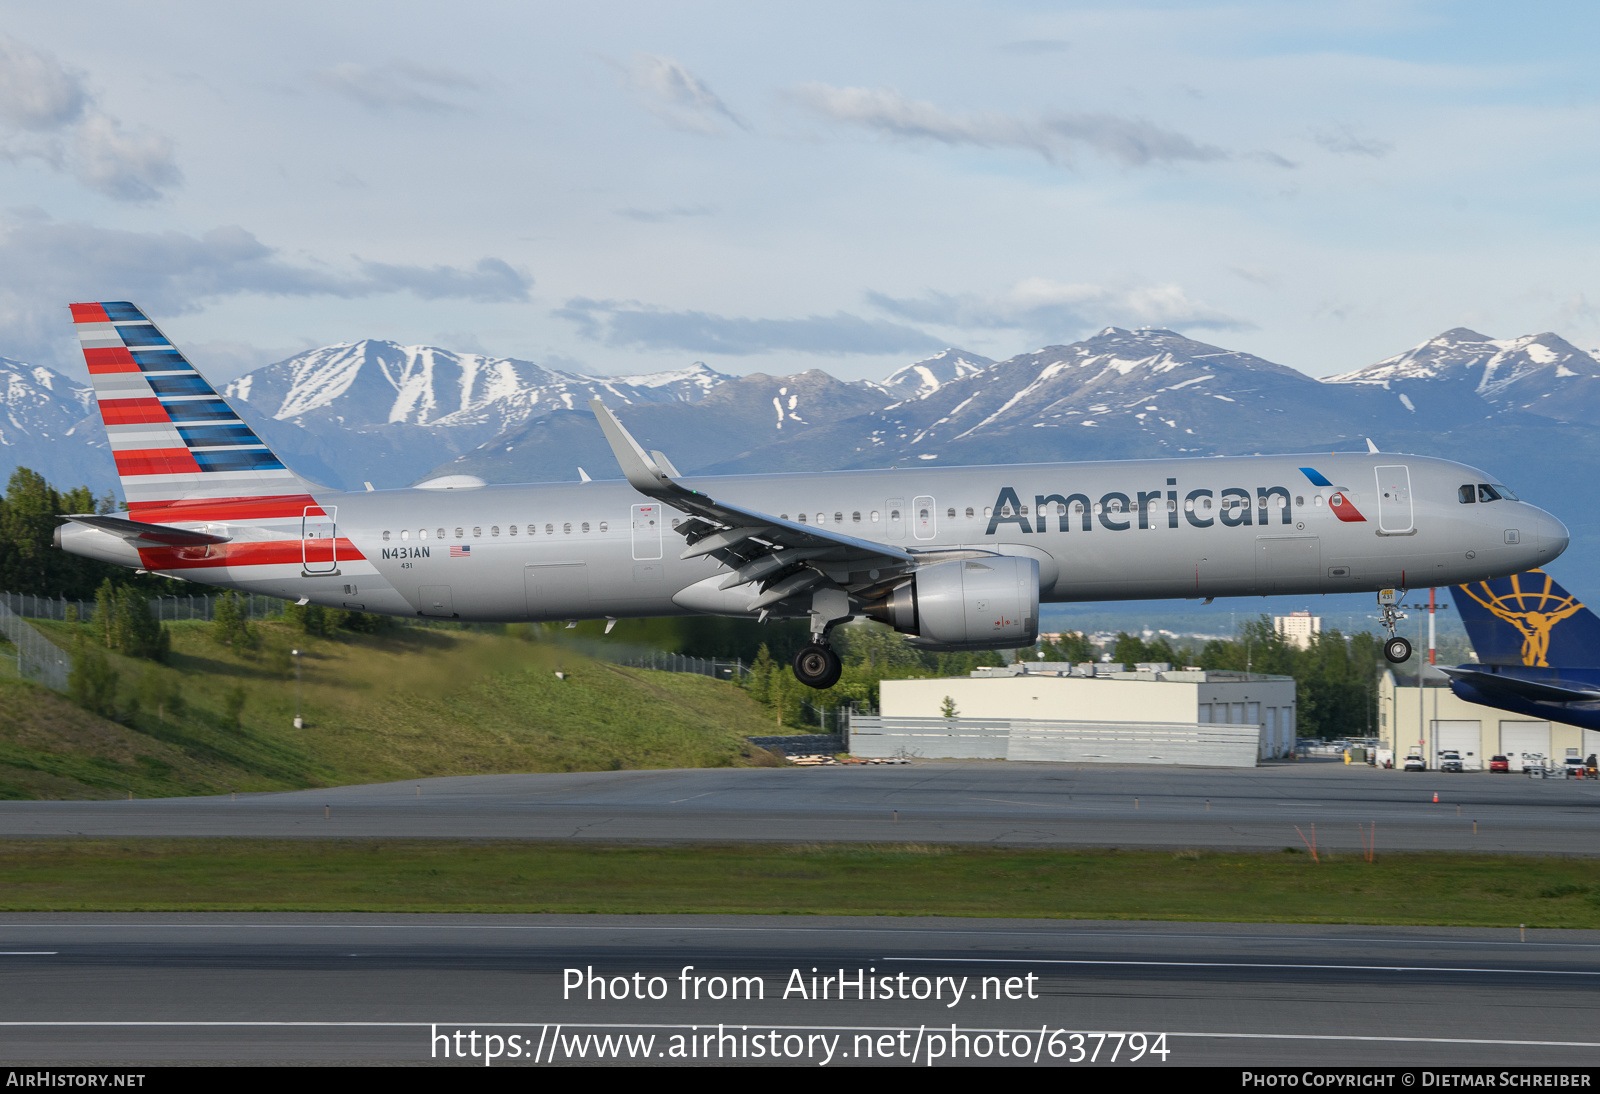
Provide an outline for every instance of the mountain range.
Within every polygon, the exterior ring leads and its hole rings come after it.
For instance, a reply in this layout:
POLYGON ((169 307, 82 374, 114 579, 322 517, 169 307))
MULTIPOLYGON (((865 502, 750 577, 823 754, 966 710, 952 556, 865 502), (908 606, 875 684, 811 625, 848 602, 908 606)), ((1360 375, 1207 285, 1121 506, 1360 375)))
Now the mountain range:
MULTIPOLYGON (((995 361, 955 349, 906 365, 881 381, 844 381, 818 369, 787 376, 723 374, 699 362, 680 370, 631 377, 597 377, 547 368, 532 362, 370 340, 319 348, 255 370, 224 388, 238 410, 290 465, 312 479, 342 488, 398 486, 443 474, 472 474, 491 482, 552 481, 616 475, 615 463, 586 405, 602 398, 647 447, 663 450, 683 473, 734 473, 1362 449, 1368 438, 1385 450, 1446 456, 1483 467, 1566 520, 1576 535, 1567 561, 1600 570, 1600 489, 1580 469, 1600 463, 1600 358, 1550 333, 1501 340, 1458 327, 1381 362, 1320 379, 1253 355, 1200 342, 1170 330, 1107 328, 1081 341, 995 361)), ((87 482, 98 494, 116 483, 88 388, 53 370, 0 357, 0 471, 27 464, 62 486, 87 482)))

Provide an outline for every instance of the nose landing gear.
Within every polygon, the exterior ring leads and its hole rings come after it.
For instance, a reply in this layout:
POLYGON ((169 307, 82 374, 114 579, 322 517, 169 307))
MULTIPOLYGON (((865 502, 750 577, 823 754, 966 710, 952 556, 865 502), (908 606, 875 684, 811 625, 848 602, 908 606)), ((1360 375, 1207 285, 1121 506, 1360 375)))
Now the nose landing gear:
POLYGON ((1383 646, 1385 659, 1394 664, 1400 664, 1409 660, 1412 654, 1412 644, 1405 638, 1395 634, 1395 627, 1399 617, 1397 601, 1403 593, 1392 589, 1379 591, 1378 598, 1381 624, 1389 636, 1383 646))

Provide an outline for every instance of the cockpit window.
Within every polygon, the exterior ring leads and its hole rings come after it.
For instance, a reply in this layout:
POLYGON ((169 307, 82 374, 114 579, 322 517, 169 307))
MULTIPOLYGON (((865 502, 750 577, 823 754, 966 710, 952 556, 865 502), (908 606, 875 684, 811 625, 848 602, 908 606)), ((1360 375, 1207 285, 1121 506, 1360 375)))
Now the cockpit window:
POLYGON ((1476 490, 1473 484, 1467 484, 1460 487, 1458 492, 1460 503, 1465 504, 1476 503, 1476 490))
POLYGON ((1478 484, 1478 492, 1479 500, 1483 502, 1488 502, 1501 499, 1501 495, 1497 492, 1493 486, 1489 484, 1478 484))
POLYGON ((1501 498, 1516 501, 1520 500, 1511 489, 1503 484, 1493 484, 1493 488, 1501 498))

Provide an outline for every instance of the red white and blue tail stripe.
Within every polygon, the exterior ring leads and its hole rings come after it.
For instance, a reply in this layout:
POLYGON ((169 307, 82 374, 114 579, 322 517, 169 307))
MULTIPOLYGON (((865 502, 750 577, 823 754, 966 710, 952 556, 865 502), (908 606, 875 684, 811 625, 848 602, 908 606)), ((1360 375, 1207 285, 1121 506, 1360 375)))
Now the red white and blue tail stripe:
POLYGON ((309 485, 289 471, 140 309, 125 301, 70 304, 71 311, 130 510, 161 507, 186 499, 259 497, 303 493, 309 485))

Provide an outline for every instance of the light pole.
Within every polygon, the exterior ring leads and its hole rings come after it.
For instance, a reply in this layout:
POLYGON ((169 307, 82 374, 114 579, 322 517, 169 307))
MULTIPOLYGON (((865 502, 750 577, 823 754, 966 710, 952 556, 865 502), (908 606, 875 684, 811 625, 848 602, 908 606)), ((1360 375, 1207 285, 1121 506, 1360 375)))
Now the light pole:
POLYGON ((294 663, 296 680, 296 691, 295 714, 293 724, 295 729, 303 729, 303 723, 301 712, 301 650, 297 648, 291 650, 291 655, 294 663))

